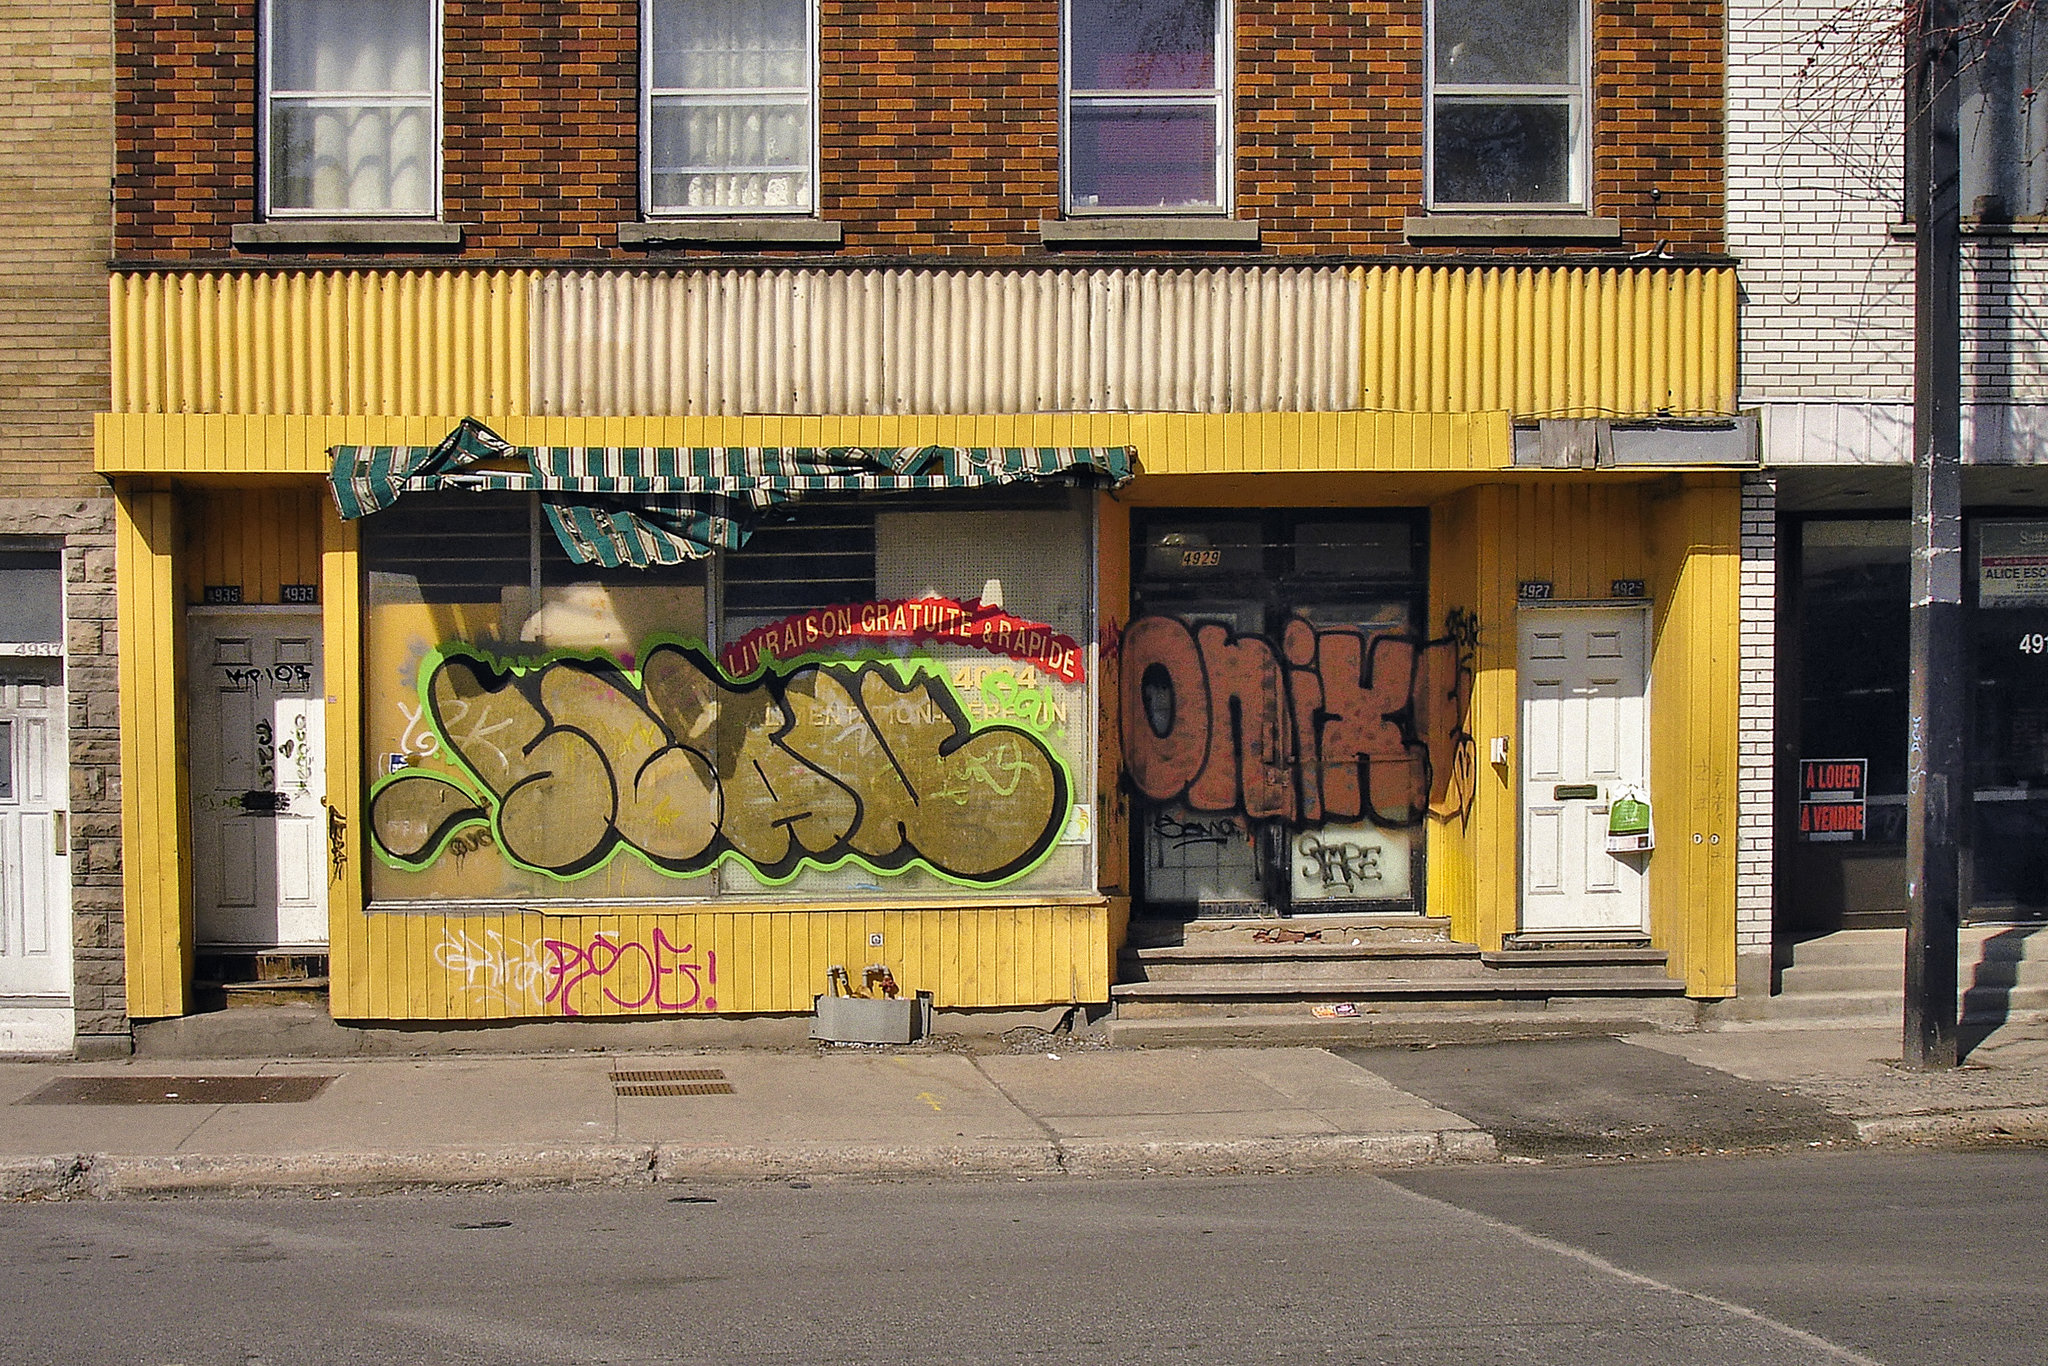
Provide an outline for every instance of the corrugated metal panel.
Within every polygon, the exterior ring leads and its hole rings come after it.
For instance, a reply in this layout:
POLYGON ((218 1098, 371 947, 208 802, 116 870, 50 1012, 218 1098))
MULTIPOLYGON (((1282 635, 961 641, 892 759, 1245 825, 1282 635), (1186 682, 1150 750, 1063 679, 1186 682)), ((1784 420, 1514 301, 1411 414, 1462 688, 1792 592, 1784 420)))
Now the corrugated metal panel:
POLYGON ((1913 418, 1911 403, 1817 402, 1773 402, 1762 405, 1762 452, 1765 465, 1827 464, 1831 465, 1904 464, 1911 463, 1913 418))
POLYGON ((208 273, 116 274, 111 278, 112 404, 115 412, 289 414, 517 413, 527 411, 527 312, 531 273, 462 271, 297 271, 273 273, 208 273))
POLYGON ((1225 268, 1208 270, 792 270, 549 274, 537 280, 533 340, 534 411, 551 414, 968 413, 1333 410, 1358 407, 1358 283, 1345 269, 1225 268))
POLYGON ((1472 268, 1449 266, 1376 267, 1364 271, 1360 407, 1412 411, 1509 410, 1519 418, 1726 415, 1735 412, 1737 299, 1735 271, 1727 267, 1472 268))
MULTIPOLYGON (((491 418, 493 427, 516 444, 595 445, 910 445, 923 444, 1071 446, 1133 445, 1147 475, 1500 470, 1512 463, 1512 435, 1506 413, 1352 412, 1304 413, 1134 413, 944 416, 491 418)), ((97 423, 96 469, 105 474, 253 473, 322 475, 329 469, 328 448, 336 444, 433 444, 447 435, 460 416, 373 417, 114 414, 97 423)))
POLYGON ((801 909, 658 914, 361 915, 335 936, 334 989, 339 1014, 372 1019, 496 1019, 537 1017, 809 1012, 831 966, 887 962, 905 991, 930 990, 941 1008, 1002 1007, 1107 1001, 1109 982, 1109 907, 1096 902, 932 909, 801 909), (870 948, 867 937, 879 933, 885 947, 870 948))

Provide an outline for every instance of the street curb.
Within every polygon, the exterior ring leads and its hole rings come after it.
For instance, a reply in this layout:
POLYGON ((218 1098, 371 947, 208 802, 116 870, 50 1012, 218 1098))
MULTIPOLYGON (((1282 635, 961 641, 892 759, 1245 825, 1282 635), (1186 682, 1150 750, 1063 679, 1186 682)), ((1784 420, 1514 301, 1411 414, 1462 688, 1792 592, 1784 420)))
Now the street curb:
POLYGON ((202 1194, 364 1194, 399 1189, 527 1188, 813 1177, 1099 1177, 1379 1169, 1498 1161, 1493 1135, 1475 1129, 1221 1141, 1048 1140, 1022 1143, 889 1146, 855 1144, 751 1145, 601 1145, 581 1148, 268 1155, 149 1155, 70 1154, 0 1160, 0 1200, 129 1199, 202 1194))
POLYGON ((2048 1138, 2048 1105, 1974 1110, 1965 1112, 1884 1117, 1854 1121, 1858 1139, 1866 1145, 1932 1143, 1977 1139, 2048 1138))

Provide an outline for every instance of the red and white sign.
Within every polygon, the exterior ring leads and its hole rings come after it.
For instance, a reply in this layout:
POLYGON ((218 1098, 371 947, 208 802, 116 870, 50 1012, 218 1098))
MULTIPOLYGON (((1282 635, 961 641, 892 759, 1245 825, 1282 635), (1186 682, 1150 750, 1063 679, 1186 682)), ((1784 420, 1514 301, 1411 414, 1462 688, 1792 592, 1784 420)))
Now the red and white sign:
POLYGON ((720 666, 733 678, 745 677, 768 659, 787 660, 857 640, 889 640, 966 646, 1026 662, 1067 683, 1079 683, 1085 679, 1085 659, 1080 645, 1047 625, 1013 616, 997 606, 939 598, 924 598, 837 605, 814 609, 748 632, 720 651, 720 666))
POLYGON ((1866 759, 1801 760, 1799 788, 1799 837, 1808 842, 1861 841, 1865 836, 1868 764, 1866 759))

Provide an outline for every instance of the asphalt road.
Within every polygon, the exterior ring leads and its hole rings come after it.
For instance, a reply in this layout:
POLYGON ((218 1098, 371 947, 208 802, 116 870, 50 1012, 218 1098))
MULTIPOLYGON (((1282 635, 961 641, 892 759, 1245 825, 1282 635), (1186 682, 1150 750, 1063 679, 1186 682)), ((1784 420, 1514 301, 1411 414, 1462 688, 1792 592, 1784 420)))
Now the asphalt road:
POLYGON ((0 1208, 0 1360, 9 1363, 211 1363, 1082 1362, 1612 1363, 2039 1362, 2048 1339, 2048 1293, 2035 1251, 2048 1244, 2048 1152, 1836 1154, 1751 1159, 1418 1171, 1393 1181, 1369 1177, 867 1184, 785 1183, 504 1194, 9 1205, 0 1208))

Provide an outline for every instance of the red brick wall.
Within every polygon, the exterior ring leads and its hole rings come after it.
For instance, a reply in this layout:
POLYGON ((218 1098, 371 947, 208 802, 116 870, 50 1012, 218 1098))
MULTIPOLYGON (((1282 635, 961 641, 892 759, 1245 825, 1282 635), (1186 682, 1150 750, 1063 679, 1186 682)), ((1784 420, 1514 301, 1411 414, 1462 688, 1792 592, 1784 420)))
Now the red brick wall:
MULTIPOLYGON (((821 213, 846 225, 845 255, 1037 255, 1036 222, 1058 210, 1058 0, 821 0, 821 213)), ((445 219, 471 228, 457 259, 638 260, 646 253, 616 247, 614 225, 637 218, 637 0, 450 0, 445 21, 445 219)), ((1422 188, 1422 0, 1237 0, 1236 215, 1261 221, 1266 255, 1403 252, 1401 218, 1420 212, 1422 188)), ((230 248, 229 227, 257 218, 255 4, 118 0, 117 256, 126 261, 272 259, 230 248)), ((1630 250, 1663 242, 1676 254, 1723 250, 1722 15, 1720 0, 1599 0, 1595 23, 1594 211, 1621 219, 1630 250)))

